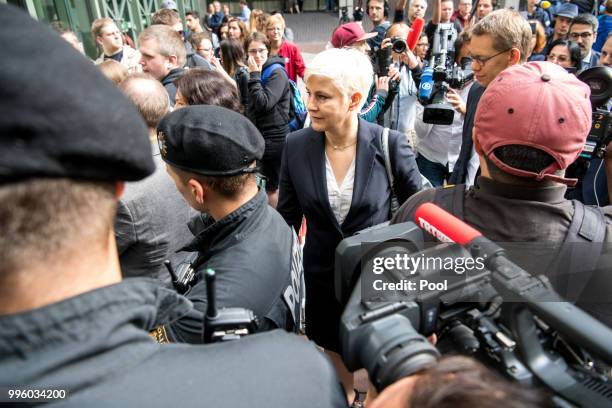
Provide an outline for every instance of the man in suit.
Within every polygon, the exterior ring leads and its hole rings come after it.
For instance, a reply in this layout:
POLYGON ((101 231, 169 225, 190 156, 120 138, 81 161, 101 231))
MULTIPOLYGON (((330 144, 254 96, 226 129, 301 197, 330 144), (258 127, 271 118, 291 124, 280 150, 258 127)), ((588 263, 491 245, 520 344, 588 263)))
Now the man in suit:
POLYGON ((569 33, 568 38, 576 43, 580 46, 582 59, 582 71, 598 65, 600 53, 592 49, 593 44, 596 40, 597 36, 598 21, 596 17, 590 14, 583 13, 585 14, 580 14, 573 19, 569 29, 569 33))
POLYGON ((168 259, 175 266, 185 255, 176 252, 193 238, 187 226, 191 216, 195 214, 185 202, 176 189, 172 180, 165 171, 165 165, 160 155, 156 137, 156 127, 163 116, 169 112, 169 103, 167 93, 161 84, 148 74, 135 74, 122 82, 119 87, 136 106, 147 125, 156 168, 155 172, 149 177, 139 182, 127 183, 124 194, 119 201, 115 221, 115 233, 123 277, 145 276, 167 280, 171 277, 162 262, 168 259))
POLYGON ((450 184, 462 184, 473 185, 479 165, 477 157, 473 147, 472 130, 477 105, 486 87, 501 72, 508 67, 526 61, 527 53, 532 35, 530 27, 526 20, 515 10, 503 9, 490 13, 472 27, 469 49, 472 59, 472 68, 476 82, 471 88, 467 99, 460 154, 449 180, 450 184))

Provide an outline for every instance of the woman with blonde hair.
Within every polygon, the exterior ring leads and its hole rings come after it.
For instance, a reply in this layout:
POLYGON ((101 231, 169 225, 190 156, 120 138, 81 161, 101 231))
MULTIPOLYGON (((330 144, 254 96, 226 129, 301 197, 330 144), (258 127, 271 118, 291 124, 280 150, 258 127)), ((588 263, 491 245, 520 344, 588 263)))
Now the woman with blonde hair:
POLYGON ((297 76, 304 78, 305 65, 298 47, 294 44, 284 39, 283 35, 286 27, 284 18, 279 14, 274 14, 268 18, 266 25, 266 29, 265 33, 270 43, 271 49, 270 53, 285 58, 285 68, 289 78, 295 82, 297 81, 297 76))
POLYGON ((250 33, 261 31, 257 29, 257 23, 259 18, 264 14, 264 11, 260 9, 253 9, 251 12, 249 19, 248 25, 248 29, 250 33))
POLYGON ((334 296, 334 250, 341 240, 365 228, 384 222, 390 218, 393 195, 400 204, 421 188, 421 177, 413 154, 404 135, 361 119, 358 115, 367 99, 373 75, 372 65, 367 55, 355 49, 333 48, 316 55, 306 70, 305 81, 309 96, 307 107, 311 120, 310 127, 288 134, 282 157, 278 210, 290 226, 298 230, 305 215, 308 225, 303 259, 306 288, 306 333, 309 338, 328 351, 347 391, 352 392, 352 376, 345 368, 338 353, 340 349, 338 329, 343 306, 334 296), (395 179, 392 186, 385 166, 383 140, 387 142, 390 167, 395 179))

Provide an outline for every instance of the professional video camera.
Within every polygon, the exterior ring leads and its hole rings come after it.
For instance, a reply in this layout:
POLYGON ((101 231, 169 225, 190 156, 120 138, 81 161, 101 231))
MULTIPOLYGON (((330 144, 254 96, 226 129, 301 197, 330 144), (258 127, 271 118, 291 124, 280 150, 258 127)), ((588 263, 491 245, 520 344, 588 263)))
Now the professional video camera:
POLYGON ((440 352, 424 338, 427 334, 438 333, 440 349, 471 355, 510 378, 526 385, 543 385, 554 392, 554 403, 563 407, 586 404, 590 407, 612 407, 612 386, 608 363, 612 363, 612 330, 557 295, 546 277, 531 275, 509 260, 503 248, 485 238, 478 232, 431 203, 426 203, 418 209, 415 218, 421 228, 445 243, 424 250, 422 231, 413 222, 371 229, 342 241, 336 251, 336 296, 341 303, 347 303, 341 321, 340 335, 343 360, 350 370, 366 367, 374 385, 380 390, 401 378, 415 373, 434 364, 440 352), (415 259, 448 259, 455 262, 454 270, 420 267, 407 274, 396 266, 405 255, 415 259), (389 259, 398 261, 395 266, 385 264, 389 259), (385 293, 378 290, 385 285, 391 290, 385 293), (474 267, 465 269, 469 260, 474 267))
POLYGON ((582 195, 580 191, 582 187, 582 181, 591 163, 594 158, 601 159, 605 153, 607 145, 612 141, 612 134, 611 130, 612 124, 611 115, 608 109, 608 104, 612 95, 612 72, 610 68, 606 67, 594 67, 584 71, 577 77, 589 86, 591 91, 591 96, 590 98, 593 111, 592 121, 592 125, 584 147, 579 157, 566 171, 566 177, 573 178, 580 180, 574 188, 568 188, 567 198, 580 198, 582 195))
POLYGON ((466 58, 462 59, 460 67, 454 62, 455 56, 454 44, 457 34, 451 23, 439 24, 435 33, 428 66, 423 71, 420 84, 418 98, 420 103, 424 105, 423 121, 430 124, 447 125, 452 124, 455 112, 453 108, 446 100, 446 95, 449 88, 460 89, 474 77, 471 68, 470 59, 466 58))

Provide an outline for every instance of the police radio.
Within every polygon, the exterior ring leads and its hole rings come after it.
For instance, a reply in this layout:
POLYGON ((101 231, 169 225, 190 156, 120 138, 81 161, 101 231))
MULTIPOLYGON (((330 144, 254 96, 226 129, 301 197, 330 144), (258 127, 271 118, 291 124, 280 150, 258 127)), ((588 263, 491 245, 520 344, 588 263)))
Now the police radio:
POLYGON ((206 282, 207 298, 207 310, 204 319, 204 324, 203 337, 204 343, 208 343, 240 339, 242 337, 256 332, 259 324, 255 314, 249 309, 233 307, 217 309, 216 304, 215 281, 215 271, 209 268, 204 273, 206 282))

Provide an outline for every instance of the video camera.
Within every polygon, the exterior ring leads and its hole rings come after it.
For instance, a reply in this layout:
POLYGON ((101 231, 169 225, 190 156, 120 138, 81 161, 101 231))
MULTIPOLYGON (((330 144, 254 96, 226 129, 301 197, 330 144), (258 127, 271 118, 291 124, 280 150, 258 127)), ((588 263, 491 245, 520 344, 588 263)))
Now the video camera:
MULTIPOLYGON (((611 130, 612 124, 611 115, 607 105, 612 95, 612 72, 610 68, 606 67, 594 67, 584 71, 578 75, 579 79, 588 85, 591 91, 592 119, 592 125, 583 149, 576 161, 570 165, 566 171, 566 177, 573 178, 580 180, 574 188, 568 188, 568 198, 575 198, 577 190, 582 189, 582 181, 593 159, 602 159, 606 150, 607 145, 612 141, 612 134, 611 130)), ((576 196, 581 197, 581 193, 576 196)))
POLYGON ((533 276, 509 260, 505 250, 484 237, 478 232, 429 202, 418 208, 415 219, 421 228, 445 243, 424 250, 422 230, 414 222, 370 229, 342 241, 336 249, 336 296, 341 303, 347 303, 341 320, 340 335, 343 361, 350 370, 366 367, 373 385, 380 390, 402 378, 416 373, 436 363, 440 352, 423 337, 435 332, 440 338, 438 346, 442 351, 472 355, 509 378, 527 385, 543 385, 555 393, 554 402, 563 407, 586 404, 591 407, 609 407, 612 403, 611 377, 607 364, 612 363, 612 330, 558 296, 545 276, 533 276), (464 260, 463 265, 470 259, 483 267, 445 273, 439 268, 418 268, 409 274, 385 264, 382 272, 375 269, 381 259, 401 260, 403 256, 418 258, 464 260), (375 286, 392 285, 397 298, 380 295, 375 286))
POLYGON ((471 59, 463 58, 459 67, 455 62, 455 55, 454 44, 457 34, 451 23, 443 23, 438 25, 435 33, 428 66, 423 70, 418 95, 419 102, 424 106, 423 121, 430 124, 449 125, 453 122, 455 111, 451 105, 446 101, 446 95, 449 88, 460 89, 474 77, 471 68, 471 59))

